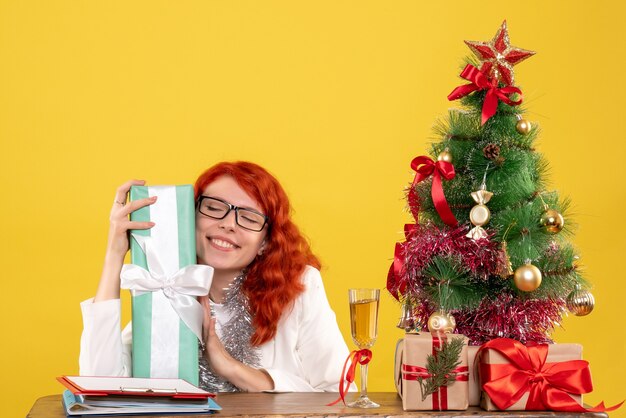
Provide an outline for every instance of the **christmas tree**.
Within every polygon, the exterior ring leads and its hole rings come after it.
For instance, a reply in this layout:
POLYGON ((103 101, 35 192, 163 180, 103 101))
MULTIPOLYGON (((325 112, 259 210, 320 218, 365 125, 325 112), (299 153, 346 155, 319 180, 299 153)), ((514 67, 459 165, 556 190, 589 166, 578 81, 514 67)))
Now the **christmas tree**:
POLYGON ((403 304, 403 314, 399 326, 408 330, 412 329, 459 333, 468 336, 471 344, 477 345, 498 337, 509 337, 523 342, 550 343, 550 333, 560 322, 567 309, 578 315, 585 315, 593 309, 593 298, 580 271, 576 251, 571 242, 572 230, 568 215, 568 201, 547 188, 546 178, 548 163, 533 146, 540 133, 538 126, 523 119, 522 90, 515 86, 513 66, 532 56, 534 52, 511 46, 505 21, 492 40, 487 42, 465 41, 474 55, 468 58, 460 77, 469 82, 454 89, 447 99, 459 100, 463 108, 451 110, 434 128, 440 140, 431 146, 430 155, 415 158, 410 165, 416 172, 413 184, 408 188, 407 201, 416 223, 405 225, 405 241, 396 245, 395 259, 390 269, 387 286, 389 292, 403 304))

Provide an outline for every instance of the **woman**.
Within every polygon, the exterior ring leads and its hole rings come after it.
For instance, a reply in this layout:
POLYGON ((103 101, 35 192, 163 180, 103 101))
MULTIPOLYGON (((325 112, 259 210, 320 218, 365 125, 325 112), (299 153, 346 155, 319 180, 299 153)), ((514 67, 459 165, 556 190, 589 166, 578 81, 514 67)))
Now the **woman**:
MULTIPOLYGON (((260 166, 247 162, 223 163, 211 167, 200 176, 195 184, 196 208, 196 246, 198 263, 213 266, 214 274, 209 295, 199 299, 204 309, 204 349, 199 360, 201 386, 214 391, 337 391, 342 366, 348 351, 326 297, 319 272, 320 264, 308 244, 290 218, 290 206, 286 194, 276 179, 260 166)), ((82 303, 84 330, 81 339, 80 371, 81 375, 130 375, 130 356, 131 332, 128 325, 120 335, 120 273, 128 247, 128 231, 132 229, 150 229, 155 223, 129 221, 128 216, 132 211, 155 203, 155 197, 125 203, 131 185, 144 185, 143 180, 124 183, 117 191, 110 217, 110 227, 105 261, 96 296, 82 303)))

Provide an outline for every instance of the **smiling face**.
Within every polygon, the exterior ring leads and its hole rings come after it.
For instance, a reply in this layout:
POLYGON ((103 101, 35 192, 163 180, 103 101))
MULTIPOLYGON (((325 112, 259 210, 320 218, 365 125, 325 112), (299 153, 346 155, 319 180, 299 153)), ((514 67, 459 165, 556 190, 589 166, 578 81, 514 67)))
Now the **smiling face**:
MULTIPOLYGON (((196 211, 196 247, 198 263, 213 266, 216 275, 228 275, 236 278, 262 251, 267 233, 267 226, 260 232, 249 231, 237 225, 234 209, 223 219, 213 219, 196 211)), ((238 207, 250 209, 263 213, 262 207, 242 189, 232 177, 226 175, 218 178, 204 189, 202 195, 217 198, 238 207)))

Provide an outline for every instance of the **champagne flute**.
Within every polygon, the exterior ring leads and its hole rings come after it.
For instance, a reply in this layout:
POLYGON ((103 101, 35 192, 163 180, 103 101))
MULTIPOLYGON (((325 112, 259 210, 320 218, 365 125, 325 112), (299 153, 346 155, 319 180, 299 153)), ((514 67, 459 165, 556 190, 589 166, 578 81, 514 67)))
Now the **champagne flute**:
MULTIPOLYGON (((351 332, 354 343, 361 349, 370 349, 375 342, 377 337, 377 328, 378 312, 380 289, 349 289, 350 316, 351 318, 351 332)), ((361 364, 361 393, 359 398, 353 402, 348 404, 349 407, 366 408, 378 408, 380 405, 370 400, 367 394, 367 376, 368 364, 361 364)))

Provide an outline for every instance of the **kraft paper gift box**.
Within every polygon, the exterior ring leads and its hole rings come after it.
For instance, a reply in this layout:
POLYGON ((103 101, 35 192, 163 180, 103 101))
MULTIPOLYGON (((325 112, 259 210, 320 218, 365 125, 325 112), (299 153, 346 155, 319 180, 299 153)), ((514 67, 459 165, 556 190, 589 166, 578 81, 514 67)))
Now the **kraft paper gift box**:
POLYGON ((478 364, 475 360, 480 346, 468 346, 467 352, 468 354, 468 358, 469 376, 468 380, 469 384, 469 406, 479 406, 481 401, 481 395, 482 391, 481 387, 481 383, 479 379, 478 364))
POLYGON ((155 203, 135 211, 131 215, 131 221, 153 221, 156 225, 148 230, 131 230, 130 246, 132 264, 124 266, 122 272, 122 288, 130 289, 132 297, 132 373, 134 377, 180 378, 198 386, 199 379, 198 355, 202 332, 203 308, 195 298, 207 294, 212 280, 213 271, 212 267, 196 265, 195 224, 195 207, 193 187, 189 185, 176 186, 132 186, 130 193, 130 201, 149 197, 158 196, 155 203))
POLYGON ((462 338, 464 342, 460 357, 460 364, 455 369, 457 380, 447 386, 442 386, 434 393, 422 400, 422 389, 418 377, 426 379, 430 376, 426 370, 427 357, 433 354, 435 349, 440 346, 442 340, 429 334, 406 334, 404 339, 399 341, 396 348, 395 367, 395 378, 396 386, 403 402, 403 410, 464 410, 468 408, 468 369, 467 344, 468 340, 465 336, 457 334, 447 334, 444 338, 462 338))
MULTIPOLYGON (((506 376, 510 376, 512 372, 519 369, 508 359, 495 349, 486 349, 490 344, 499 340, 494 340, 482 346, 479 355, 481 382, 483 386, 483 392, 480 406, 487 411, 506 410, 551 410, 548 406, 527 405, 530 397, 530 386, 527 386, 528 390, 516 401, 506 408, 499 408, 494 401, 485 390, 485 384, 504 378, 505 386, 513 392, 517 390, 506 376)), ((559 366, 558 370, 553 368, 553 365, 574 361, 572 364, 578 366, 584 370, 579 374, 589 382, 582 385, 587 387, 591 385, 590 375, 586 363, 581 361, 582 357, 582 346, 578 344, 548 344, 547 353, 541 372, 548 374, 552 372, 562 373, 563 367, 559 366)), ((567 393, 571 401, 582 406, 582 394, 567 393)), ((515 340, 502 339, 516 345, 518 352, 523 351, 525 346, 515 340)), ((540 355, 536 353, 530 355, 530 358, 539 359, 540 355)), ((514 398, 506 396, 510 403, 514 398)), ((535 350, 532 346, 526 349, 535 350)), ((582 390, 586 393, 589 390, 582 390)))

